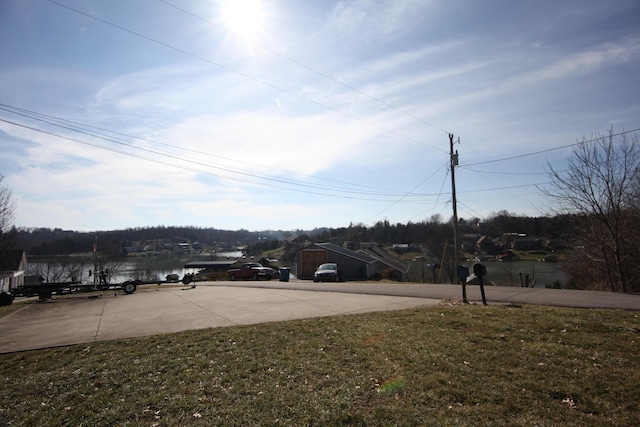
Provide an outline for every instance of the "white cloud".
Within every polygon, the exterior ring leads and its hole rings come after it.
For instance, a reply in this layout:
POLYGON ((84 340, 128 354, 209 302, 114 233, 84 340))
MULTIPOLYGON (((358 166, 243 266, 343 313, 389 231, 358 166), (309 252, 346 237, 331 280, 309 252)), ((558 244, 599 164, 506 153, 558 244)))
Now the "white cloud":
MULTIPOLYGON (((199 160, 225 168, 236 170, 245 173, 264 175, 284 175, 292 173, 306 176, 356 161, 362 155, 368 140, 380 133, 379 129, 363 124, 359 125, 350 120, 329 115, 302 116, 298 117, 245 112, 228 116, 202 116, 190 118, 168 129, 166 133, 169 140, 182 142, 185 148, 211 154, 211 156, 202 156, 199 160)), ((225 176, 231 176, 223 171, 217 171, 225 176)))
MULTIPOLYGON (((449 213, 444 192, 449 130, 464 140, 459 149, 464 163, 566 144, 614 122, 627 129, 638 127, 637 77, 640 54, 640 34, 633 24, 634 2, 555 4, 546 8, 533 4, 482 4, 475 2, 436 3, 417 0, 346 0, 329 3, 301 2, 285 10, 274 6, 263 45, 287 55, 276 55, 245 41, 241 46, 226 33, 159 3, 149 3, 150 15, 159 18, 139 21, 140 6, 123 2, 123 9, 103 8, 89 1, 98 15, 167 41, 195 55, 190 57, 94 21, 89 32, 60 35, 50 28, 77 28, 73 13, 60 13, 54 23, 45 9, 33 8, 44 26, 33 29, 32 39, 16 38, 16 48, 25 55, 4 55, 6 64, 0 72, 0 90, 6 103, 110 130, 100 138, 2 112, 2 116, 79 141, 73 141, 0 122, 1 166, 19 199, 19 224, 91 229, 158 224, 179 224, 261 228, 283 223, 285 228, 341 224, 368 219, 379 211, 399 222, 420 213, 449 213), (443 195, 437 198, 396 200, 435 171, 440 171, 418 188, 425 193, 443 195), (371 196, 347 192, 364 188, 379 195, 371 196), (395 197, 384 195, 385 189, 394 189, 395 197), (60 55, 36 55, 46 50, 60 55)), ((495 211, 523 205, 513 190, 502 199, 473 199, 474 211, 495 211)), ((472 173, 460 175, 461 185, 500 186, 472 173)), ((2 15, 1 34, 21 29, 2 15)), ((521 166, 542 169, 545 159, 532 158, 521 166)))

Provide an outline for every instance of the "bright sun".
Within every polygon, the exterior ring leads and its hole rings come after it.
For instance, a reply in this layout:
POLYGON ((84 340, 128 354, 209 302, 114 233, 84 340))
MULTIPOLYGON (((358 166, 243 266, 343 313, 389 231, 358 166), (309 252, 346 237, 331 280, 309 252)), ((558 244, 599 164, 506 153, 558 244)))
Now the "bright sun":
POLYGON ((226 0, 223 5, 222 13, 223 25, 232 32, 244 38, 251 39, 255 37, 260 31, 263 23, 264 17, 261 0, 226 0))

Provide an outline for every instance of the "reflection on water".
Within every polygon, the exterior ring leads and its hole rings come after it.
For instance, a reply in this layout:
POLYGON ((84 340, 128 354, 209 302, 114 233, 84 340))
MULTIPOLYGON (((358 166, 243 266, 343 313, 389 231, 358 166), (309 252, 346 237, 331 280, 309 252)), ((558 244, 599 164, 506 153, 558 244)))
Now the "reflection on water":
MULTIPOLYGON (((168 274, 177 274, 181 280, 186 273, 194 272, 185 270, 184 266, 187 262, 232 259, 243 259, 243 252, 222 252, 214 255, 208 254, 186 254, 167 256, 140 257, 109 260, 102 268, 108 268, 111 272, 110 283, 120 283, 126 280, 137 279, 150 281, 159 280, 165 280, 168 274)), ((521 286, 520 277, 524 279, 528 275, 531 282, 535 279, 535 287, 544 287, 557 281, 565 285, 568 276, 561 270, 559 263, 550 263, 519 261, 510 262, 482 261, 487 268, 487 274, 486 279, 499 286, 521 286)), ((410 280, 419 282, 432 283, 434 278, 439 283, 447 283, 448 279, 444 274, 439 277, 432 277, 432 272, 426 263, 410 263, 410 280)), ((42 259, 31 259, 29 263, 30 274, 42 274, 49 281, 56 281, 49 275, 45 274, 46 262, 42 259)), ((94 268, 90 261, 79 273, 83 282, 90 282, 94 278, 88 276, 88 271, 94 268)), ((467 265, 472 273, 474 263, 470 261, 467 265)), ((54 263, 52 268, 57 270, 61 268, 58 264, 54 263)))
MULTIPOLYGON (((490 261, 482 262, 487 268, 487 279, 499 286, 521 286, 520 274, 525 281, 527 274, 532 282, 535 278, 535 287, 546 287, 546 285, 552 285, 556 280, 565 285, 567 280, 567 276, 558 263, 518 261, 506 262, 490 261)), ((473 270, 473 264, 467 265, 472 273, 473 270)))
MULTIPOLYGON (((546 287, 546 285, 553 285, 556 281, 566 285, 567 280, 567 276, 558 263, 544 262, 515 261, 509 262, 486 261, 482 261, 481 264, 485 265, 487 269, 486 283, 490 282, 498 286, 512 286, 521 287, 521 274, 523 282, 529 275, 529 288, 535 278, 535 287, 546 287)), ((410 263, 410 280, 418 282, 429 283, 451 283, 445 272, 438 269, 432 270, 431 264, 416 262, 410 263)), ((475 263, 470 261, 466 263, 470 273, 473 274, 473 267, 475 263)))
POLYGON ((234 252, 221 252, 214 255, 208 254, 204 255, 196 254, 185 254, 178 256, 159 256, 149 257, 127 258, 118 261, 120 264, 120 270, 110 278, 114 284, 129 279, 156 280, 165 280, 166 276, 170 274, 176 274, 181 278, 188 272, 184 268, 185 264, 192 261, 204 261, 220 259, 242 259, 242 252, 236 251, 234 252))

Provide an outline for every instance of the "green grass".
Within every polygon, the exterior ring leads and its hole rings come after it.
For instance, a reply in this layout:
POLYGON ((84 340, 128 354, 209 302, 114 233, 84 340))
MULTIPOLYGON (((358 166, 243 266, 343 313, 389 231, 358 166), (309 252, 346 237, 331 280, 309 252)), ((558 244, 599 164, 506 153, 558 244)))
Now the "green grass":
POLYGON ((235 426, 448 426, 542 426, 635 425, 640 417, 640 326, 637 312, 534 307, 466 306, 458 305, 203 330, 0 355, 1 425, 138 426, 216 425, 235 426))

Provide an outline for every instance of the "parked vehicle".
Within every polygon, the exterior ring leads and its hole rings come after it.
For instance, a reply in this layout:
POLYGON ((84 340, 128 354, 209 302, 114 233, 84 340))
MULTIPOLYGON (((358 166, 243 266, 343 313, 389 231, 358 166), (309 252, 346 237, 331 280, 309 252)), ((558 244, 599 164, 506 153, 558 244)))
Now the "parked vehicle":
POLYGON ((272 268, 262 266, 262 264, 258 263, 244 263, 238 268, 229 269, 227 272, 228 279, 232 281, 239 280, 252 280, 256 281, 261 279, 270 280, 273 278, 274 272, 272 268))
POLYGON ((336 263, 325 263, 320 265, 317 269, 314 274, 314 282, 329 281, 337 282, 342 281, 342 273, 339 267, 336 263))
POLYGON ((505 251, 507 252, 498 255, 497 258, 498 261, 516 261, 520 258, 511 251, 505 251))
POLYGON ((51 299, 53 295, 62 295, 74 293, 91 292, 111 290, 121 290, 128 294, 134 293, 139 285, 144 283, 138 280, 128 280, 122 283, 112 284, 101 280, 97 283, 85 283, 77 281, 73 282, 64 282, 46 283, 41 279, 35 282, 26 283, 23 285, 12 289, 11 293, 4 293, 0 299, 0 305, 10 305, 13 301, 13 297, 27 297, 38 296, 40 301, 51 299))

